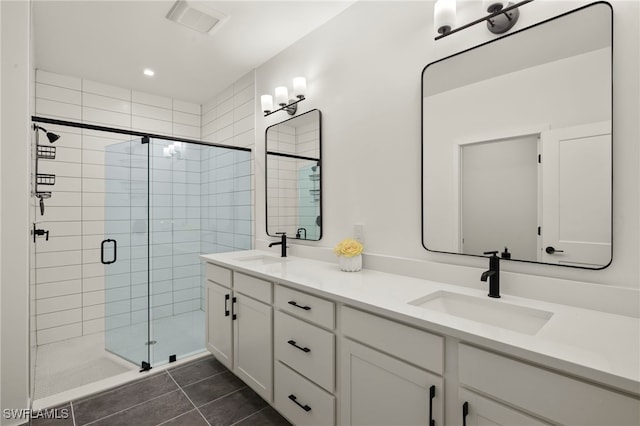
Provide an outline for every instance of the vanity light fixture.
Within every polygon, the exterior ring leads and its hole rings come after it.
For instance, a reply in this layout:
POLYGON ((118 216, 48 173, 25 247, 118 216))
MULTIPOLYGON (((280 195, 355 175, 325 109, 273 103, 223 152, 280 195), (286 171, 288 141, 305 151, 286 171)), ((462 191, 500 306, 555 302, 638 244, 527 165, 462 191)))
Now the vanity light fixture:
POLYGON ((306 77, 297 77, 293 79, 293 94, 296 99, 289 99, 288 88, 284 86, 275 87, 275 95, 276 103, 280 108, 274 110, 273 98, 272 95, 261 95, 261 106, 265 117, 279 111, 285 110, 290 115, 294 115, 297 110, 297 104, 305 99, 306 85, 306 77))
POLYGON ((434 26, 439 35, 435 37, 435 41, 459 31, 463 30, 481 22, 486 21, 488 30, 495 34, 502 34, 510 30, 515 24, 519 17, 519 7, 534 0, 525 0, 515 3, 507 1, 493 0, 482 0, 483 12, 489 14, 460 27, 454 28, 456 8, 455 4, 455 0, 437 0, 434 6, 434 26))
POLYGON ((153 77, 155 74, 154 70, 147 68, 146 67, 143 71, 144 76, 153 77))

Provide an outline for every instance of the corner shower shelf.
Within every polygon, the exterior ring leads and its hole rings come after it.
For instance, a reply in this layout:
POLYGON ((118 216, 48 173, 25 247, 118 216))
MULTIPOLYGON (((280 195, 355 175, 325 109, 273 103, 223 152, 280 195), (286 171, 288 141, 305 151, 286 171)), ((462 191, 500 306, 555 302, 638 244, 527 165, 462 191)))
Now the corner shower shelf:
POLYGON ((37 145, 37 158, 40 159, 55 159, 56 157, 56 147, 52 146, 41 145, 37 145))
POLYGON ((36 176, 36 183, 39 185, 55 185, 55 180, 56 176, 53 174, 48 174, 38 173, 36 176))

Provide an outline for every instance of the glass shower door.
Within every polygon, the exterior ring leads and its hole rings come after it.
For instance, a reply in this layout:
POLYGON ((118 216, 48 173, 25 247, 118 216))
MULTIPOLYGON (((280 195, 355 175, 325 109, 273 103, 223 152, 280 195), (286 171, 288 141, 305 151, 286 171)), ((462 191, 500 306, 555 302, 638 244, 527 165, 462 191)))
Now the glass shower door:
POLYGON ((151 343, 149 336, 149 144, 148 138, 140 138, 129 141, 115 142, 104 147, 104 238, 100 243, 100 261, 104 267, 105 343, 106 350, 144 368, 150 364, 149 347, 151 343))

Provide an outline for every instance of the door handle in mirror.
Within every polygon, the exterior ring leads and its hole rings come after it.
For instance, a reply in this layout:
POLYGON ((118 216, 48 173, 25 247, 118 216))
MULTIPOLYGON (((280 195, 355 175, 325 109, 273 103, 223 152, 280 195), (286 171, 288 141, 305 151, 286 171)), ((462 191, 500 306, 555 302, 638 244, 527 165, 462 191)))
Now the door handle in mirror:
POLYGON ((116 262, 117 258, 117 241, 113 239, 106 239, 101 242, 101 263, 106 265, 111 264, 116 262), (113 243, 113 259, 109 261, 105 261, 105 244, 107 244, 108 243, 113 243))
POLYGON ((547 247, 546 247, 545 251, 547 254, 564 253, 564 250, 558 250, 553 247, 554 246, 549 246, 547 247))

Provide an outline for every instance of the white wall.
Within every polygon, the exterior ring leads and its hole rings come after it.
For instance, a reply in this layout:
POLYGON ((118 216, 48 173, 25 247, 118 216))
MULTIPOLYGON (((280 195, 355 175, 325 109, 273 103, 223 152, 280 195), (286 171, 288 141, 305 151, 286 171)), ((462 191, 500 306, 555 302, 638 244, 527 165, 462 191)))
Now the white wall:
MULTIPOLYGON (((1 339, 0 372, 2 379, 0 383, 2 399, 0 403, 1 408, 23 409, 28 407, 28 371, 29 307, 28 303, 29 277, 28 261, 29 247, 29 178, 30 102, 29 89, 30 67, 30 15, 28 2, 10 2, 4 1, 0 3, 2 21, 0 26, 2 46, 1 64, 1 104, 1 137, 2 161, 0 169, 1 203, 3 207, 1 219, 2 237, 1 241, 2 265, 0 282, 2 297, 0 311, 2 328, 0 332, 1 339)), ((24 419, 6 419, 2 416, 0 423, 4 425, 24 423, 24 419)))
MULTIPOLYGON (((352 232, 354 223, 365 223, 365 265, 440 279, 480 288, 478 268, 486 268, 486 260, 426 252, 420 244, 420 78, 422 69, 431 62, 493 38, 482 24, 434 42, 432 2, 358 2, 327 23, 256 69, 256 93, 269 93, 278 85, 287 84, 297 74, 308 78, 308 99, 298 105, 300 113, 316 107, 323 112, 323 239, 317 244, 304 244, 322 248, 322 253, 352 232), (473 268, 451 267, 447 265, 469 266, 473 268)), ((506 292, 625 313, 638 313, 639 268, 638 197, 640 183, 638 173, 638 71, 639 16, 637 2, 614 1, 614 245, 612 266, 602 271, 587 271, 554 266, 503 262, 503 283, 506 292)), ((558 2, 539 1, 523 6, 517 29, 588 3, 584 1, 558 2)), ((263 132, 266 127, 287 118, 280 113, 256 120, 256 188, 264 186, 263 132)), ((256 245, 263 248, 266 241, 264 225, 264 193, 256 192, 256 245)), ((458 22, 468 22, 479 16, 479 2, 460 2, 458 22)), ((298 245, 291 253, 310 253, 315 251, 298 245)))

